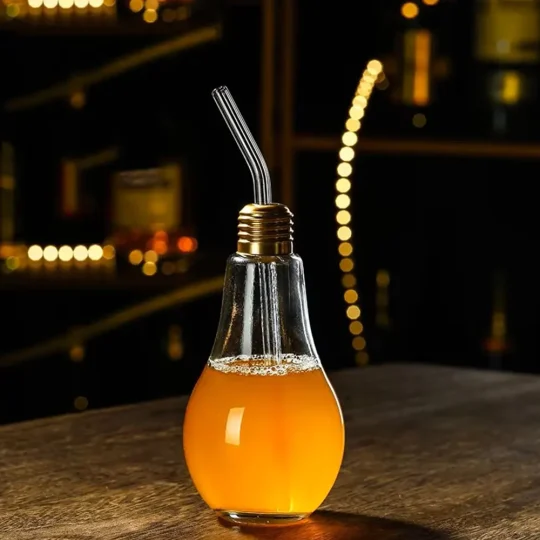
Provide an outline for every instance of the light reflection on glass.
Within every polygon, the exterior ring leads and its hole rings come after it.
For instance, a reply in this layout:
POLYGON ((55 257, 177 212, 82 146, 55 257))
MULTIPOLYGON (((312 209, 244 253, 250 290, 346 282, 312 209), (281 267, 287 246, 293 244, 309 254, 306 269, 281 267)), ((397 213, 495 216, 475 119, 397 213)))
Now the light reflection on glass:
POLYGON ((240 444, 240 434, 242 421, 245 409, 244 407, 236 407, 230 409, 228 416, 226 427, 225 438, 225 442, 232 445, 239 446, 240 444))

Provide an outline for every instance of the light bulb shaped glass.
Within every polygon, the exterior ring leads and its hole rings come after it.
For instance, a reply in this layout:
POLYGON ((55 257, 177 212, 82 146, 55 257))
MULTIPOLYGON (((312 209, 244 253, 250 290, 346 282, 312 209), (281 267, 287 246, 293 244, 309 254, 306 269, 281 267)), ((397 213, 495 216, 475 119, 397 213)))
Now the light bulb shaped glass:
POLYGON ((234 522, 249 524, 274 524, 298 521, 315 511, 327 496, 337 477, 344 452, 344 427, 339 403, 322 367, 313 342, 307 308, 303 263, 296 254, 266 256, 236 253, 230 257, 227 264, 220 322, 211 356, 190 397, 184 421, 184 451, 187 465, 195 486, 206 503, 222 517, 234 522))

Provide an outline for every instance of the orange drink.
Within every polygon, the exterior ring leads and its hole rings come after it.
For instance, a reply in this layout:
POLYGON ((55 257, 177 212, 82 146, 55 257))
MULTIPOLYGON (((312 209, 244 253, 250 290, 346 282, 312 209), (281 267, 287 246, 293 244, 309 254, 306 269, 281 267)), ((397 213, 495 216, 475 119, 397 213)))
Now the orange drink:
POLYGON ((279 362, 254 359, 231 359, 211 360, 205 368, 190 398, 184 421, 184 450, 187 465, 195 486, 208 505, 222 516, 250 522, 274 523, 299 520, 313 512, 323 501, 335 482, 342 460, 344 448, 344 431, 342 415, 337 399, 318 360, 307 357, 286 357, 279 362))

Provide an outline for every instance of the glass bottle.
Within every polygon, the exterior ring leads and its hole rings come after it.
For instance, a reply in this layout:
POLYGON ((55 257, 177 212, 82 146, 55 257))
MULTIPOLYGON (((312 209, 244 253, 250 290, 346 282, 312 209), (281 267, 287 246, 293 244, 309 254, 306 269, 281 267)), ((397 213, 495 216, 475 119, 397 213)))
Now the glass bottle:
POLYGON ((344 428, 340 406, 319 360, 311 334, 305 290, 303 263, 292 251, 292 215, 285 205, 273 204, 249 205, 240 211, 238 249, 228 258, 219 327, 211 355, 190 397, 184 421, 184 451, 187 465, 193 481, 202 498, 220 517, 236 523, 253 524, 274 524, 298 521, 312 513, 324 500, 335 482, 342 460, 344 448, 344 428))
POLYGON ((475 75, 476 91, 476 108, 478 126, 483 133, 494 138, 522 140, 538 139, 537 123, 529 120, 538 114, 539 108, 538 92, 540 88, 540 0, 477 0, 474 4, 475 31, 474 50, 474 67, 472 71, 475 75))

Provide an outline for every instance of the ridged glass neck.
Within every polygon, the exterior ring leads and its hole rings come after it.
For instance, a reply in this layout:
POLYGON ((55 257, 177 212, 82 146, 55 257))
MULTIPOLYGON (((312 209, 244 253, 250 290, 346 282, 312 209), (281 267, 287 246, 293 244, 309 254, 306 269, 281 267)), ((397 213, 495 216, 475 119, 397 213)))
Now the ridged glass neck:
POLYGON ((313 341, 310 325, 307 305, 303 264, 301 258, 294 254, 280 255, 250 255, 239 253, 229 256, 226 271, 220 322, 211 356, 212 360, 226 358, 264 358, 270 360, 295 356, 308 356, 317 360, 318 356, 313 341))

